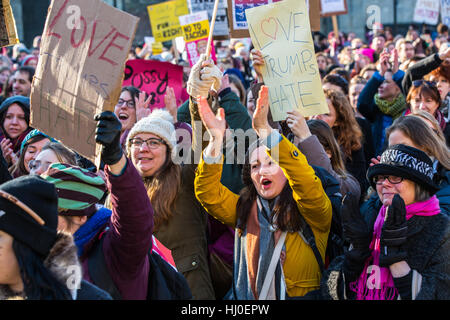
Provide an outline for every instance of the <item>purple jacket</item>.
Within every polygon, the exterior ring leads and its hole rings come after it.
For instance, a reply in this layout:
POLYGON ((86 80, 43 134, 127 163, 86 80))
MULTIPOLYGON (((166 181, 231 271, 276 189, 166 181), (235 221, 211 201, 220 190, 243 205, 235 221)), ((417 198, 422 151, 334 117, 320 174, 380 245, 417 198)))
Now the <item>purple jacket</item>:
MULTIPOLYGON (((104 233, 103 252, 107 268, 111 277, 123 300, 144 300, 147 296, 149 263, 147 254, 152 247, 153 219, 153 209, 151 205, 144 185, 140 176, 131 161, 127 158, 127 164, 123 173, 118 176, 113 175, 105 165, 105 171, 112 209, 112 215, 108 224, 109 230, 104 233)), ((87 258, 83 262, 83 272, 89 282, 88 271, 87 258)))

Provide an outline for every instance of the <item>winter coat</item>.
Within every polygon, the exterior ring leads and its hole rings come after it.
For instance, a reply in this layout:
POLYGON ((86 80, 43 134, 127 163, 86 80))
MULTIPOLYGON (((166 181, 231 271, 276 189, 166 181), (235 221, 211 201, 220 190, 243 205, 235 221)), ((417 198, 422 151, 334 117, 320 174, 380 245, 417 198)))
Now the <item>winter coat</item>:
MULTIPOLYGON (((371 124, 372 128, 372 133, 375 150, 375 155, 381 154, 385 138, 385 129, 391 125, 393 121, 392 117, 381 112, 375 102, 374 98, 380 85, 383 83, 384 79, 377 70, 362 90, 358 99, 357 108, 361 115, 365 117, 371 124)), ((404 73, 400 70, 393 75, 393 79, 401 89, 401 83, 404 73)))
MULTIPOLYGON (((112 300, 111 296, 105 291, 79 277, 73 276, 77 274, 74 268, 82 269, 77 254, 77 249, 71 235, 61 233, 44 261, 44 266, 48 268, 58 281, 65 284, 69 284, 73 285, 73 289, 70 287, 69 289, 74 300, 112 300), (74 270, 74 272, 67 272, 70 270, 74 270)), ((18 297, 11 295, 11 291, 4 285, 0 285, 0 300, 17 299, 26 299, 26 297, 18 297)))
POLYGON ((340 185, 340 189, 342 196, 350 192, 354 195, 358 202, 359 203, 361 193, 361 189, 359 184, 357 180, 350 174, 345 178, 337 174, 333 169, 330 160, 323 147, 318 140, 317 136, 313 135, 298 143, 298 147, 300 151, 304 154, 307 159, 309 164, 312 165, 321 167, 328 171, 333 177, 337 179, 340 185))
POLYGON ((439 189, 436 194, 436 195, 439 200, 441 211, 444 215, 445 214, 450 217, 450 172, 444 168, 438 163, 437 169, 437 173, 433 176, 433 181, 438 185, 439 189))
MULTIPOLYGON (((407 221, 408 232, 407 237, 407 256, 406 261, 412 270, 416 270, 422 277, 422 281, 421 288, 416 298, 418 300, 450 300, 450 234, 449 219, 448 215, 441 213, 433 216, 421 216, 415 215, 407 221)), ((345 281, 342 270, 345 257, 342 255, 334 260, 325 273, 321 285, 321 290, 325 298, 332 299, 343 299, 347 295, 345 289, 348 285, 345 281)), ((370 230, 373 231, 373 227, 381 205, 378 197, 372 197, 364 208, 360 209, 370 230)))
POLYGON ((95 283, 90 274, 89 259, 91 254, 102 237, 103 252, 107 268, 104 272, 108 272, 122 297, 114 297, 115 299, 132 300, 143 300, 147 298, 149 268, 148 253, 152 247, 153 211, 145 187, 139 174, 128 158, 127 163, 121 175, 115 176, 109 170, 105 165, 105 173, 112 206, 112 213, 108 222, 100 227, 94 237, 84 247, 84 254, 80 257, 83 267, 83 275, 86 281, 95 283))
MULTIPOLYGON (((297 207, 312 230, 314 234, 319 252, 324 259, 331 222, 332 212, 331 203, 322 186, 320 179, 316 176, 312 167, 308 165, 306 158, 288 139, 282 137, 279 143, 273 146, 267 151, 268 155, 275 154, 279 156, 279 165, 283 170, 293 191, 293 196, 297 203, 297 207)), ((223 156, 222 162, 215 164, 207 164, 202 157, 198 167, 195 182, 195 188, 196 196, 209 214, 226 224, 234 228, 237 223, 237 217, 236 206, 240 196, 232 192, 222 184, 218 184, 222 171, 223 156)), ((311 247, 302 239, 298 232, 288 232, 285 241, 286 259, 283 265, 283 270, 289 296, 304 296, 307 292, 317 289, 320 281, 320 270, 311 247)), ((247 272, 248 255, 247 248, 256 236, 247 231, 240 236, 236 233, 234 261, 234 283, 237 299, 248 299, 250 295, 247 289, 240 286, 239 278, 245 278, 247 272)), ((271 231, 261 227, 259 238, 271 231)), ((258 275, 258 279, 264 279, 264 275, 258 275)), ((250 217, 246 225, 254 219, 250 217)), ((259 257, 251 255, 254 259, 259 257)))
POLYGON ((440 66, 442 61, 439 57, 438 52, 425 58, 419 61, 408 68, 405 72, 402 82, 401 88, 404 95, 406 97, 412 85, 414 80, 422 80, 424 76, 440 66))

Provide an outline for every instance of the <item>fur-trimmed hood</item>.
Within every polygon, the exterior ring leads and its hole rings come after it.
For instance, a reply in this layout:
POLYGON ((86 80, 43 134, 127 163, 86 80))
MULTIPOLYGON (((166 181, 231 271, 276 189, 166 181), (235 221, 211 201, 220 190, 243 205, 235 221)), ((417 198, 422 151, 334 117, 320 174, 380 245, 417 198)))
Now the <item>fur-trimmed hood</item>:
MULTIPOLYGON (((71 234, 59 232, 55 243, 51 249, 49 254, 44 261, 44 266, 48 268, 59 281, 67 285, 73 299, 75 300, 77 295, 77 290, 80 286, 82 279, 82 268, 77 255, 77 248, 74 242, 71 234)), ((4 285, 0 285, 0 300, 21 300, 25 297, 15 296, 8 287, 4 285)))

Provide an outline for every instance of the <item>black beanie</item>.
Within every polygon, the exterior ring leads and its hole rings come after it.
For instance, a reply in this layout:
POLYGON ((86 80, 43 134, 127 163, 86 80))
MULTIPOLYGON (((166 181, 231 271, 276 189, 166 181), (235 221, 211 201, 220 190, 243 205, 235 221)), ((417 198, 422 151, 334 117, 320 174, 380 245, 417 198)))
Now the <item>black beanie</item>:
POLYGON ((40 217, 44 220, 45 224, 41 225, 24 210, 9 200, 0 195, 0 229, 26 245, 44 257, 46 257, 56 240, 58 220, 58 201, 56 189, 54 184, 48 182, 39 176, 23 176, 12 180, 0 185, 0 190, 12 195, 29 207, 40 217))
POLYGON ((369 167, 367 174, 367 178, 375 190, 375 184, 372 179, 377 175, 389 175, 401 177, 412 181, 420 185, 431 192, 433 194, 437 192, 438 188, 433 182, 434 169, 433 168, 433 163, 426 153, 418 149, 409 146, 398 144, 399 145, 394 145, 385 150, 381 156, 380 163, 369 167))

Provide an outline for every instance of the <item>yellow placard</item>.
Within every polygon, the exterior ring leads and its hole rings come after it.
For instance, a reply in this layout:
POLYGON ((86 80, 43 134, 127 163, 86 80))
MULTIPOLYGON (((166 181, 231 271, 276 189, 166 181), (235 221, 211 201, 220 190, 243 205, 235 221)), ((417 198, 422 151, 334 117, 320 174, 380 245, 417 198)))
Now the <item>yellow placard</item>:
POLYGON ((160 42, 155 42, 151 44, 152 48, 152 54, 155 55, 161 54, 163 51, 163 44, 160 42))
POLYGON ((187 0, 174 0, 154 5, 151 5, 147 7, 151 25, 153 36, 156 42, 164 42, 182 36, 182 33, 178 17, 189 13, 187 2, 187 0))
POLYGON ((274 121, 286 120, 287 112, 296 109, 305 117, 329 112, 328 106, 323 91, 312 38, 310 28, 309 17, 305 0, 285 0, 275 3, 256 7, 245 11, 253 45, 262 52, 265 63, 262 73, 264 82, 269 88, 269 98, 272 115, 274 121))
POLYGON ((207 20, 206 20, 198 22, 182 26, 182 31, 185 42, 190 42, 205 38, 208 38, 209 32, 209 21, 207 20))
POLYGON ((0 25, 0 47, 11 46, 19 43, 19 39, 18 39, 16 26, 14 17, 10 3, 10 0, 1 0, 0 7, 1 5, 1 9, 0 16, 1 14, 0 25))

